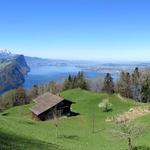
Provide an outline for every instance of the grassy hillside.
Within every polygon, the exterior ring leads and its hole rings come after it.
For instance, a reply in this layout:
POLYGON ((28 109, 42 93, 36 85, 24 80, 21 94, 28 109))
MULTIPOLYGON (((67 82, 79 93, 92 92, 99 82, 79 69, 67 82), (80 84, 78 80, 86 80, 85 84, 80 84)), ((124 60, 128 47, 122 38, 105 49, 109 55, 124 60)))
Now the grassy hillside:
MULTIPOLYGON (((32 121, 31 116, 29 109, 31 106, 31 104, 12 108, 0 114, 0 149, 4 150, 2 149, 35 150, 41 149, 48 150, 95 150, 123 150, 127 149, 126 143, 120 141, 112 135, 111 135, 110 131, 113 127, 113 124, 104 120, 108 117, 111 117, 129 110, 129 108, 134 107, 134 102, 127 100, 123 101, 116 95, 110 96, 106 94, 98 94, 78 89, 73 90, 68 90, 60 94, 66 98, 76 103, 72 107, 72 111, 80 113, 80 115, 72 117, 66 118, 62 118, 59 122, 59 138, 56 138, 55 127, 53 121, 39 122, 41 121, 32 121), (113 111, 106 113, 102 112, 98 107, 99 102, 105 98, 109 98, 113 106, 113 111), (93 117, 95 118, 95 132, 93 135, 92 131, 93 117)), ((139 138, 135 141, 137 146, 144 145, 150 146, 150 142, 149 141, 150 137, 150 133, 146 132, 144 136, 139 138)), ((146 124, 150 124, 150 115, 148 115, 143 117, 136 120, 138 122, 142 122, 146 124)))

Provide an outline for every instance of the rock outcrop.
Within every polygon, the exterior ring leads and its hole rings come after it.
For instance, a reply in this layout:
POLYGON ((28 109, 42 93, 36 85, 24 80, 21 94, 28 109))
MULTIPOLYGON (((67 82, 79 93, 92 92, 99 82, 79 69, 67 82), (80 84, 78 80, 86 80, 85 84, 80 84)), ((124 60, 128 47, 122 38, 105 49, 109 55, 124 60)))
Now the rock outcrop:
POLYGON ((25 80, 24 77, 30 70, 30 69, 27 64, 23 55, 15 55, 4 59, 0 59, 0 93, 2 93, 11 89, 18 88, 16 87, 22 86, 25 80))

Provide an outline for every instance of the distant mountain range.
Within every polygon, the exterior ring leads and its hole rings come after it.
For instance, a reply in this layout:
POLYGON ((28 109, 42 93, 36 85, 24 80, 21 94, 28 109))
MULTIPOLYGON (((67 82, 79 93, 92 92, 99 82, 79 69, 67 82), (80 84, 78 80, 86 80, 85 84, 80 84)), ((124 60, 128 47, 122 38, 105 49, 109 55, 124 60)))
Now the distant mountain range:
POLYGON ((105 73, 109 72, 112 73, 119 73, 119 72, 128 70, 129 71, 133 70, 135 67, 139 67, 141 69, 150 68, 150 62, 117 62, 110 63, 97 61, 81 61, 61 60, 43 59, 44 58, 31 57, 25 56, 26 61, 30 68, 35 68, 43 66, 72 66, 77 67, 83 70, 88 70, 93 71, 91 70, 101 73, 105 73))
POLYGON ((97 72, 97 73, 105 75, 105 73, 109 72, 110 73, 115 74, 118 76, 121 71, 132 71, 135 67, 139 67, 141 69, 150 68, 150 62, 130 62, 126 63, 120 62, 112 63, 93 61, 82 61, 60 60, 46 59, 42 58, 25 56, 21 55, 16 55, 5 49, 4 50, 0 50, 0 93, 17 87, 23 85, 23 84, 25 80, 24 76, 31 70, 34 69, 34 70, 40 67, 50 66, 61 67, 71 66, 79 68, 84 71, 97 72))
POLYGON ((5 49, 0 49, 0 59, 7 59, 13 56, 13 55, 9 50, 5 49))
POLYGON ((32 68, 32 67, 43 66, 74 66, 82 64, 87 64, 92 65, 90 64, 95 64, 95 61, 94 63, 90 61, 75 61, 67 60, 51 59, 41 58, 37 57, 33 57, 25 56, 25 60, 26 59, 28 65, 32 68))
POLYGON ((18 88, 16 87, 22 86, 25 80, 24 77, 30 70, 23 55, 14 55, 11 53, 7 51, 0 51, 0 93, 2 93, 11 89, 18 88))

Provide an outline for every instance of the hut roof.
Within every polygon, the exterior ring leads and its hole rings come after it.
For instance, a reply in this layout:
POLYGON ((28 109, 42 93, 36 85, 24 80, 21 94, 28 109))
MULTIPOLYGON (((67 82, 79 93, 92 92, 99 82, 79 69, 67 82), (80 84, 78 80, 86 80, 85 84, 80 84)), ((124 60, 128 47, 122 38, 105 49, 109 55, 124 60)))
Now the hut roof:
POLYGON ((51 108, 59 103, 64 100, 64 98, 56 95, 54 95, 52 94, 48 92, 36 98, 34 101, 36 103, 35 106, 32 107, 31 110, 34 114, 38 115, 42 113, 51 108))

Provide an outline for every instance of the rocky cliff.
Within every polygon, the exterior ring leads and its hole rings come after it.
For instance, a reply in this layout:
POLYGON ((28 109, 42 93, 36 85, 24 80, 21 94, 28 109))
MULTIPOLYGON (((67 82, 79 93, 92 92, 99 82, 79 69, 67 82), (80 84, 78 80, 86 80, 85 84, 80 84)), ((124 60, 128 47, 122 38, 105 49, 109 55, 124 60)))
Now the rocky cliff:
POLYGON ((2 93, 11 89, 18 88, 16 87, 22 86, 25 80, 24 77, 30 70, 30 69, 27 64, 23 55, 14 55, 16 56, 12 56, 4 59, 0 59, 0 93, 2 93))

